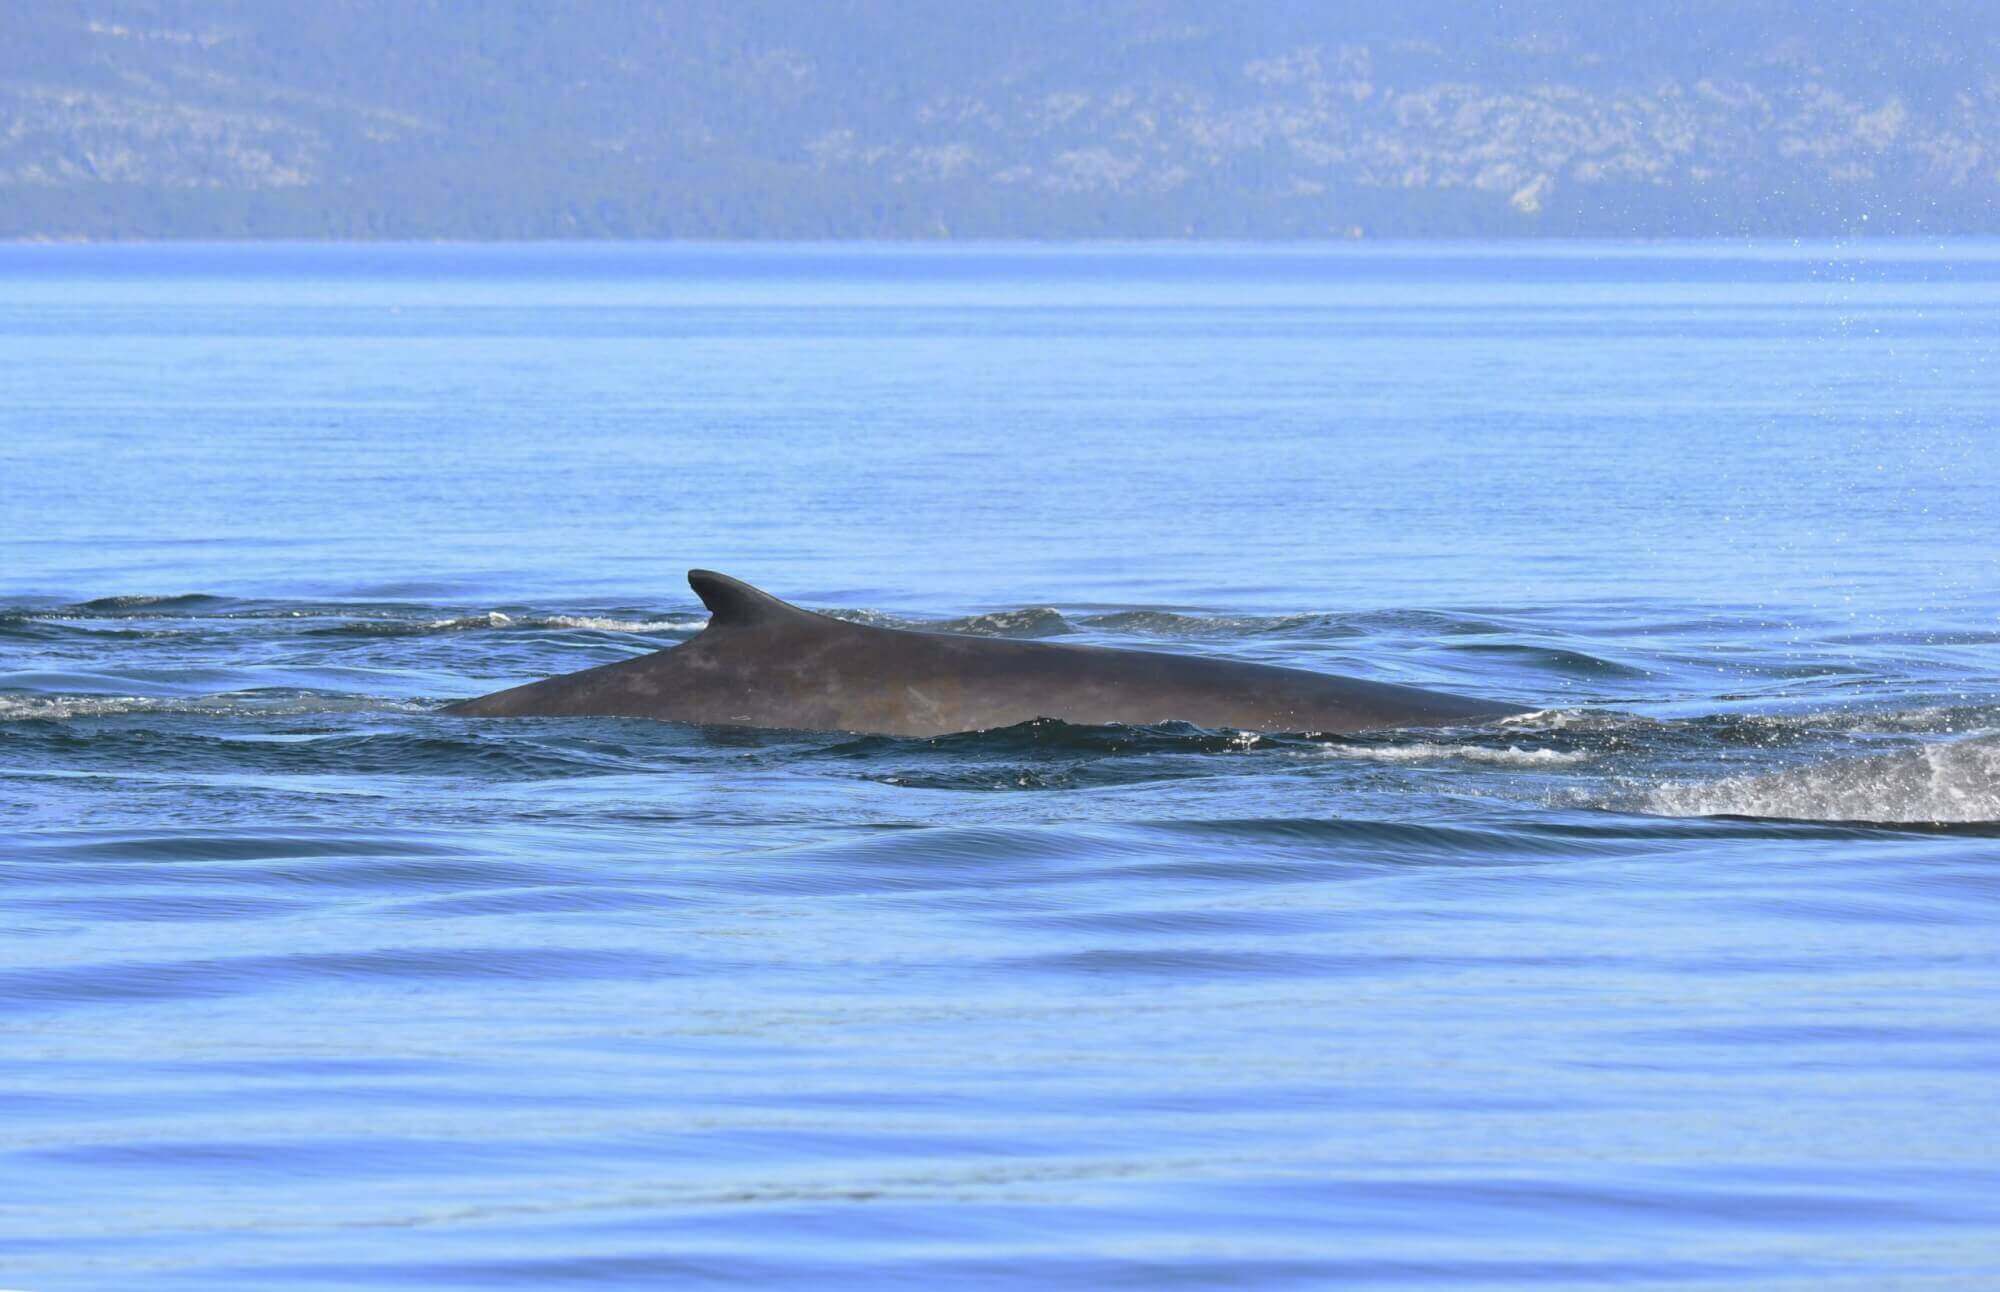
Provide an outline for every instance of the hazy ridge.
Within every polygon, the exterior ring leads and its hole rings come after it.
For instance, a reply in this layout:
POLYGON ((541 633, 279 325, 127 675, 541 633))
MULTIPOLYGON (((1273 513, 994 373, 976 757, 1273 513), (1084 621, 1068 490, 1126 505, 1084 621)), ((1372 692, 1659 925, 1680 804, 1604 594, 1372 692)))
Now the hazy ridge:
POLYGON ((0 237, 1279 237, 1564 234, 1710 235, 2000 231, 2000 23, 1977 5, 1890 3, 1851 13, 1800 3, 1670 5, 1652 12, 1543 3, 1486 15, 1448 4, 1217 7, 1176 0, 1075 7, 1035 0, 994 8, 854 0, 832 4, 414 5, 365 0, 313 5, 65 0, 10 8, 0 61, 0 237))

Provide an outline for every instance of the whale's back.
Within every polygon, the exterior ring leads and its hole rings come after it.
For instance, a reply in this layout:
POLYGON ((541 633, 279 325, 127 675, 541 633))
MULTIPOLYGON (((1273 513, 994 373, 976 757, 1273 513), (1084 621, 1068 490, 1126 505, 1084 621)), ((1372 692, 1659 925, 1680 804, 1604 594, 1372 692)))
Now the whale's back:
POLYGON ((711 611, 710 624, 691 641, 656 653, 514 688, 453 706, 447 711, 470 716, 628 716, 708 724, 925 736, 1006 726, 1043 717, 1090 725, 1185 722, 1204 727, 1260 731, 1352 731, 1407 726, 1455 725, 1488 721, 1520 710, 1496 703, 1410 687, 1210 657, 883 628, 854 624, 800 609, 729 577, 696 570, 689 581, 711 611))

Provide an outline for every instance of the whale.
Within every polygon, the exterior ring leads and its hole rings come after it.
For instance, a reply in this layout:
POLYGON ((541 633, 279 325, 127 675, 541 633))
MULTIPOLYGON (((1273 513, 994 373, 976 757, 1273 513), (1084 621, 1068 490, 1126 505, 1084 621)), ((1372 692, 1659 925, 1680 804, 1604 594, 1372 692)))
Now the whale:
POLYGON ((921 737, 1005 727, 1044 718, 1082 725, 1147 725, 1172 722, 1255 733, 1349 733, 1392 728, 1474 725, 1525 712, 1517 706, 1396 684, 1206 656, 891 628, 851 622, 797 607, 728 575, 696 568, 687 579, 711 616, 699 634, 670 648, 450 704, 443 712, 470 717, 621 717, 704 725, 921 737))

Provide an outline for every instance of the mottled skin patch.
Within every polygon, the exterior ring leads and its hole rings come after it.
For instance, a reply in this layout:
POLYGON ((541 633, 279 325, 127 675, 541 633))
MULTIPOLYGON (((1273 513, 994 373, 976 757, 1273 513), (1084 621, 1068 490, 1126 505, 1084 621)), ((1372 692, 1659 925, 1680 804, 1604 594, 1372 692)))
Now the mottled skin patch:
POLYGON ((862 626, 802 610, 728 576, 695 569, 688 579, 713 616, 701 634, 668 650, 533 683, 449 706, 445 712, 470 716, 622 716, 704 724, 924 736, 1008 726, 1042 717, 1087 725, 1187 722, 1201 727, 1264 732, 1337 732, 1484 722, 1522 711, 1511 706, 1408 687, 1208 657, 862 626))

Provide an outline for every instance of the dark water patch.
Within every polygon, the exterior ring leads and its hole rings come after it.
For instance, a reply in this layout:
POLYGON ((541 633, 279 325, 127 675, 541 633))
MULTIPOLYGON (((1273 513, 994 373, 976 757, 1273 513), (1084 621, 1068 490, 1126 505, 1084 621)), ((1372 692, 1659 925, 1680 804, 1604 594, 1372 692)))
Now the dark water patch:
POLYGON ((1542 859, 1604 857, 1641 851, 1644 845, 1625 842, 1615 833, 1580 829, 1561 830, 1541 823, 1497 820, 1489 824, 1437 825, 1378 819, 1249 818, 1236 820, 1166 821, 1150 823, 1144 829, 1166 835, 1227 842, 1232 849, 1300 858, 1323 857, 1391 865, 1404 858, 1425 865, 1508 863, 1542 859))
POLYGON ((1152 760, 1113 764, 1101 762, 1065 767, 991 765, 934 770, 904 768, 866 774, 864 779, 899 788, 977 793, 995 793, 1086 790, 1135 785, 1214 775, 1213 769, 1182 764, 1169 765, 1152 760))
POLYGON ((926 738, 866 737, 842 740, 811 756, 871 765, 862 778, 900 788, 977 792, 1087 790, 1229 774, 1231 765, 1216 756, 1308 746, 1303 739, 1209 730, 1178 722, 1139 726, 1070 724, 1054 719, 1037 719, 1009 727, 926 738))
POLYGON ((2000 820, 1955 822, 1917 818, 1903 819, 1893 816, 1882 819, 1837 816, 1819 817, 1805 815, 1716 813, 1707 815, 1716 820, 1754 822, 1762 824, 1799 824, 1841 829, 1859 837, 1874 837, 1903 835, 1982 839, 2000 837, 2000 820))
POLYGON ((115 617, 196 614, 211 614, 237 604, 232 599, 204 594, 179 594, 175 595, 118 595, 102 597, 79 603, 67 608, 69 613, 101 615, 115 617))
POLYGON ((628 951, 589 951, 572 947, 418 947, 358 951, 222 957, 187 960, 105 962, 65 967, 0 971, 0 1015, 50 1012, 86 1005, 217 998, 252 993, 309 991, 333 986, 466 981, 500 984, 572 981, 601 978, 647 980, 696 972, 691 961, 663 954, 628 951))
POLYGON ((1553 821, 1528 827, 1534 833, 1558 838, 1619 839, 1675 845, 1756 840, 1793 841, 1803 843, 1860 842, 1885 838, 1885 834, 1903 833, 1899 828, 1886 830, 1875 823, 1774 817, 1716 815, 1668 818, 1604 809, 1602 821, 1553 821))
POLYGON ((134 627, 103 619, 65 619, 42 615, 0 613, 0 641, 28 643, 54 648, 100 647, 107 642, 119 641, 135 644, 189 637, 200 630, 163 623, 134 627))
POLYGON ((1842 647, 1865 646, 1910 646, 1923 648, 1946 646, 1983 646, 2000 645, 2000 629, 1943 629, 1926 627, 1912 629, 1864 631, 1832 634, 1818 639, 1824 645, 1842 647))
POLYGON ((1246 738, 1216 734, 1138 729, 1070 729, 1066 734, 1040 733, 991 740, 976 739, 921 751, 924 761, 912 764, 886 750, 867 759, 881 768, 864 772, 864 778, 901 788, 980 792, 1099 789, 1229 775, 1232 767, 1216 758, 1226 752, 1241 753, 1251 746, 1246 738))
POLYGON ((309 831, 245 834, 223 834, 201 830, 125 832, 96 831, 48 836, 25 842, 16 854, 61 862, 102 860, 179 861, 267 861, 327 858, 362 858, 384 856, 463 857, 472 855, 471 849, 415 834, 369 834, 349 827, 309 831))
POLYGON ((129 901, 136 911, 162 894, 184 903, 190 894, 211 893, 218 910, 229 910, 248 893, 279 893, 272 901, 308 900, 315 894, 358 893, 405 901, 511 890, 588 891, 595 886, 617 887, 596 864, 557 837, 535 856, 492 855, 456 845, 450 831, 433 830, 373 838, 279 830, 227 835, 191 829, 136 832, 73 831, 14 837, 0 859, 0 878, 22 890, 53 890, 53 899, 129 901))
POLYGON ((660 769, 673 755, 672 746, 648 746, 557 731, 534 732, 529 740, 489 724, 426 723, 399 730, 356 731, 345 727, 289 734, 280 740, 215 724, 185 731, 171 726, 112 724, 88 726, 73 722, 28 724, 0 733, 0 748, 59 761, 65 770, 112 770, 136 767, 192 778, 219 773, 341 777, 358 784, 374 776, 467 776, 485 779, 543 779, 660 769))
POLYGON ((563 887, 603 882, 602 873, 555 842, 544 856, 528 858, 489 854, 463 845, 451 832, 429 829, 382 835, 306 827, 223 834, 193 827, 119 831, 71 829, 13 837, 0 858, 0 877, 23 892, 53 889, 46 900, 128 903, 130 919, 160 919, 206 893, 218 913, 251 909, 261 902, 312 901, 312 894, 368 893, 410 900, 498 890, 563 887))
POLYGON ((135 857, 125 860, 70 864, 56 875, 29 866, 0 860, 0 875, 17 884, 97 885, 108 891, 131 890, 136 883, 155 882, 170 875, 171 882, 225 892, 244 889, 334 893, 395 894, 478 891, 511 885, 535 885, 586 879, 591 872, 572 860, 516 861, 481 859, 464 861, 329 857, 308 863, 272 864, 263 861, 227 862, 193 859, 170 862, 135 857))
POLYGON ((892 754, 919 751, 941 757, 960 755, 986 757, 1025 753, 1124 755, 1139 753, 1225 753, 1241 751, 1280 738, 1210 730, 1179 722, 1138 726, 1073 724, 1050 718, 1039 718, 1006 727, 923 738, 864 736, 829 746, 822 752, 828 757, 871 761, 892 754))

